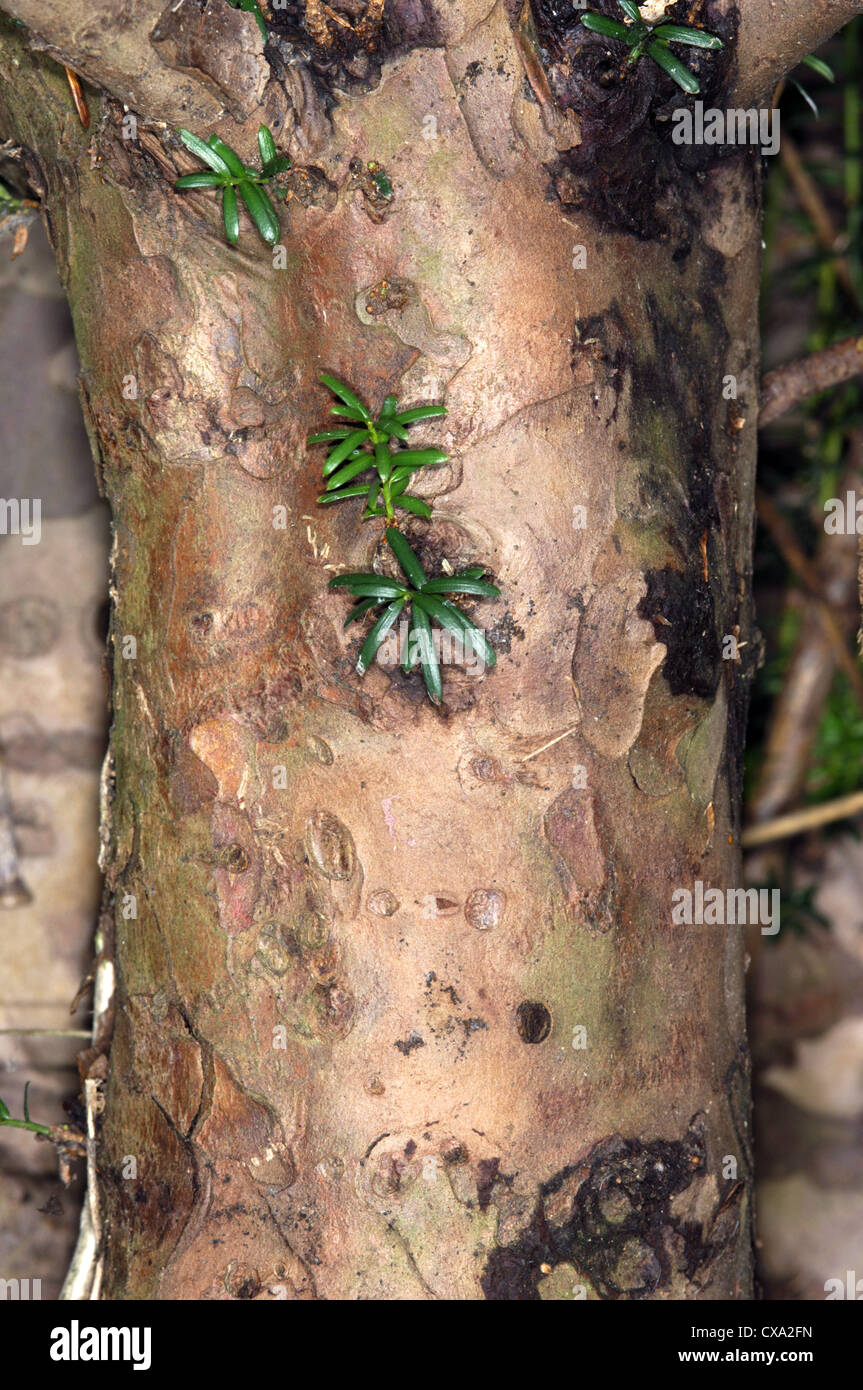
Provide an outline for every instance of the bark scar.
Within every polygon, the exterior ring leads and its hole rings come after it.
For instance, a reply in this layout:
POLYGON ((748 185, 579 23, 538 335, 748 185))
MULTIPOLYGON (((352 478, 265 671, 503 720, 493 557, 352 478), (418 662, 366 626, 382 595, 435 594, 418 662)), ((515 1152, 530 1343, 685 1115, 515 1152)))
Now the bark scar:
POLYGON ((617 759, 625 755, 635 742, 641 728, 647 691, 653 674, 665 658, 666 648, 654 640, 652 625, 638 616, 638 607, 648 590, 641 573, 633 572, 618 578, 598 591, 590 601, 583 618, 572 663, 572 675, 578 691, 582 710, 582 732, 589 744, 604 756, 617 759))

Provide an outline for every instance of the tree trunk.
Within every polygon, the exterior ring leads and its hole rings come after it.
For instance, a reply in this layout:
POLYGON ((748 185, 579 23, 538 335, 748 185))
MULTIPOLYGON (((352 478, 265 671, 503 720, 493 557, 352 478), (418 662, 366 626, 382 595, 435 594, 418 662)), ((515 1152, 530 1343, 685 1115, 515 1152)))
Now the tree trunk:
MULTIPOLYGON (((735 1298, 750 1296, 749 1109, 741 928, 674 924, 672 893, 738 882, 741 741, 755 653, 749 587, 758 370, 759 177, 757 153, 673 145, 666 118, 683 96, 643 60, 621 86, 603 86, 601 49, 551 9, 396 3, 380 27, 376 8, 337 23, 309 4, 305 40, 261 46, 253 18, 217 3, 143 6, 160 25, 136 70, 74 28, 81 5, 4 4, 33 27, 38 43, 102 85, 89 134, 77 122, 61 70, 4 25, 0 132, 15 141, 42 205, 75 317, 84 408, 113 518, 113 727, 105 777, 103 950, 116 986, 83 1067, 98 1082, 113 1020, 88 1261, 75 1282, 75 1297, 408 1299, 735 1298), (499 653, 493 672, 445 667, 442 707, 393 665, 356 675, 357 627, 341 630, 348 604, 328 579, 383 557, 380 528, 353 508, 318 508, 321 454, 303 441, 327 416, 320 371, 333 371, 376 407, 391 390, 409 403, 445 400, 449 416, 427 435, 451 460, 421 480, 434 514, 403 529, 430 569, 485 564, 502 592, 475 609, 499 653), (174 193, 173 179, 192 165, 163 121, 218 133, 250 161, 261 120, 295 161, 277 257, 245 225, 237 248, 225 244, 213 193, 174 193), (387 171, 392 199, 369 174, 369 161, 387 171), (139 100, 136 128, 118 103, 139 100)), ((725 54, 700 58, 704 104, 727 105, 737 11, 695 5, 705 27, 726 37, 725 54)))

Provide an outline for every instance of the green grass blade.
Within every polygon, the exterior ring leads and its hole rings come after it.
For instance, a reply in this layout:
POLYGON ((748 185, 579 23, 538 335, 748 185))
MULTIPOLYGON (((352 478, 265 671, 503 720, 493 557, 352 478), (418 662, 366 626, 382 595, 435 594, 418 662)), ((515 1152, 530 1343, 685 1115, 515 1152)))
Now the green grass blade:
POLYGON ((387 607, 372 628, 360 651, 356 666, 357 672, 362 676, 367 671, 385 637, 398 618, 404 606, 406 600, 401 598, 387 607))
POLYGON ((580 17, 582 25, 589 30, 604 36, 619 39, 631 47, 636 40, 637 36, 632 29, 627 28, 623 23, 595 13, 588 11, 580 17))
POLYGON ((469 646, 489 669, 496 664, 496 654, 480 629, 452 603, 424 592, 418 597, 421 603, 434 618, 455 635, 459 636, 464 644, 469 646))
POLYGON ((201 188, 211 188, 221 186, 225 183, 225 176, 214 172, 202 172, 185 175, 178 178, 174 184, 174 189, 179 190, 201 188))
POLYGON ((386 539, 392 551, 411 584, 415 589, 422 589, 427 581, 427 576, 418 558, 407 541, 396 527, 391 527, 386 529, 386 539))
POLYGON ((241 178, 245 175, 244 165, 235 152, 214 134, 208 138, 208 147, 222 158, 234 177, 241 178))
POLYGON ((442 683, 439 662, 435 652, 428 614, 415 598, 412 605, 413 620, 412 631, 416 634, 419 660, 421 665, 423 677, 429 697, 435 705, 440 703, 442 696, 442 683))
POLYGON ((216 172, 230 175, 230 170, 224 159, 204 141, 187 130, 181 128, 178 132, 183 143, 190 152, 194 154, 216 172))
POLYGON ((263 170, 277 157, 277 149, 271 132, 265 124, 261 124, 258 129, 257 140, 263 170))
POLYGON ((239 184, 239 192, 262 239, 269 245, 273 245, 279 240, 280 226, 275 209, 267 194, 257 185, 246 179, 239 184))
POLYGON ((367 481, 357 484, 352 484, 330 493, 323 493, 317 497, 317 504, 326 505, 366 495, 369 489, 367 481))
POLYGON ((372 465, 371 456, 364 452, 360 457, 351 460, 338 470, 329 478, 325 491, 328 493, 350 482, 360 474, 367 471, 372 465))
POLYGON ((399 422, 405 425, 410 424, 422 419, 444 416, 448 413, 446 408, 441 405, 429 405, 413 408, 399 413, 395 417, 399 422))
POLYGON ((363 428, 349 432, 343 438, 342 442, 336 446, 328 456, 323 466, 323 477, 329 477, 354 451, 367 440, 367 430, 363 428))
MULTIPOLYGON (((329 374, 321 374, 320 381, 324 384, 342 401, 363 420, 370 423, 371 419, 369 411, 350 388, 329 374)), ((347 413, 343 410, 338 413, 347 413)))
POLYGON ((498 597, 501 591, 490 583, 477 579, 455 575, 436 578, 428 581, 424 588, 423 592, 441 595, 458 593, 488 597, 498 597))
POLYGON ((683 63, 675 57, 660 39, 654 39, 648 44, 647 52, 654 60, 676 83, 683 90, 690 94, 696 94, 700 92, 700 86, 697 79, 683 63))
POLYGON ((812 111, 816 119, 820 114, 819 109, 816 103, 809 93, 795 77, 788 75, 787 80, 798 92, 812 111))
POLYGON ((352 432, 349 427, 340 427, 329 431, 324 431, 307 437, 307 445, 329 442, 335 440, 346 439, 352 432))
POLYGON ((717 36, 690 27, 673 24, 661 24, 653 31, 656 37, 665 42, 674 42, 709 50, 721 50, 724 46, 723 41, 717 36))
POLYGON ((398 501, 398 506, 412 514, 427 520, 431 518, 431 508, 425 501, 417 497, 405 494, 399 496, 398 501))
POLYGON ((395 466, 400 467, 409 465, 413 468, 440 464, 447 461, 449 456, 441 450, 433 448, 422 450, 408 450, 398 451, 394 456, 395 466))
POLYGON ((802 64, 808 67, 822 77, 831 82, 835 82, 835 73, 828 63, 814 55, 810 54, 802 59, 802 64))
POLYGON ((239 237, 239 219, 236 193, 233 185, 227 184, 223 188, 222 203, 222 214, 227 240, 232 244, 237 244, 239 237))

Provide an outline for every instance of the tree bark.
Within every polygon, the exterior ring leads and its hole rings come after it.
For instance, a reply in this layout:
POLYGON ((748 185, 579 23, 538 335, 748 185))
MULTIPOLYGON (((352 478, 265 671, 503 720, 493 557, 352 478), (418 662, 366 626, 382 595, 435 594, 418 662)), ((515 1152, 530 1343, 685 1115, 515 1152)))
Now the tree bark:
MULTIPOLYGON (((77 5, 6 3, 58 57, 102 82, 89 135, 77 124, 60 71, 8 24, 3 30, 0 132, 16 143, 41 201, 76 321, 84 410, 113 517, 113 727, 105 780, 103 951, 117 985, 83 1069, 100 1081, 113 1022, 89 1264, 74 1296, 169 1299, 278 1297, 339 1299, 738 1298, 751 1295, 749 1101, 741 928, 673 925, 672 892, 738 882, 741 743, 755 653, 749 587, 758 373, 759 173, 752 153, 675 152, 653 115, 676 98, 651 71, 608 93, 554 15, 473 4, 401 7, 340 49, 310 6, 304 64, 276 62, 251 102, 241 80, 258 52, 253 18, 217 6, 149 6, 163 37, 122 73, 108 66, 117 6, 101 5, 101 38, 83 43, 77 5), (354 673, 358 641, 329 578, 382 557, 380 531, 350 510, 317 508, 321 458, 303 442, 326 416, 319 371, 332 370, 376 406, 392 390, 411 403, 445 400, 448 464, 422 481, 434 518, 403 528, 431 569, 486 564, 502 595, 475 612, 498 649, 498 668, 478 677, 448 666, 440 710, 396 667, 354 673), (173 178, 191 166, 165 119, 220 133, 248 160, 262 119, 296 162, 282 221, 283 269, 246 226, 237 249, 223 243, 213 195, 173 193, 173 178), (206 59, 230 110, 217 119, 184 22, 245 35, 206 59), (366 172, 370 160, 387 170, 395 196, 380 199, 366 172), (135 90, 143 101, 132 140, 120 104, 135 90)), ((736 15, 714 5, 701 18, 732 42, 736 15)), ((717 101, 733 79, 723 63, 701 69, 717 101)))

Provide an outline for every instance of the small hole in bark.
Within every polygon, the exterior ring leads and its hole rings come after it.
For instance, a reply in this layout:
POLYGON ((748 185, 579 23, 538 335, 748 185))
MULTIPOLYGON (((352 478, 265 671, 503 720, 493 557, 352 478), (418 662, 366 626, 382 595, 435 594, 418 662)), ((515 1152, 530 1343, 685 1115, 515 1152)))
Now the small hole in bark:
POLYGON ((230 845, 223 851, 222 858, 224 866, 230 873, 243 873, 249 868, 249 856, 242 845, 235 842, 230 845))
POLYGON ((517 1029, 522 1040, 528 1044, 537 1044, 543 1041, 549 1034, 551 1027, 551 1016, 549 1010, 541 1003, 534 1001, 523 1001, 516 1010, 517 1029))

